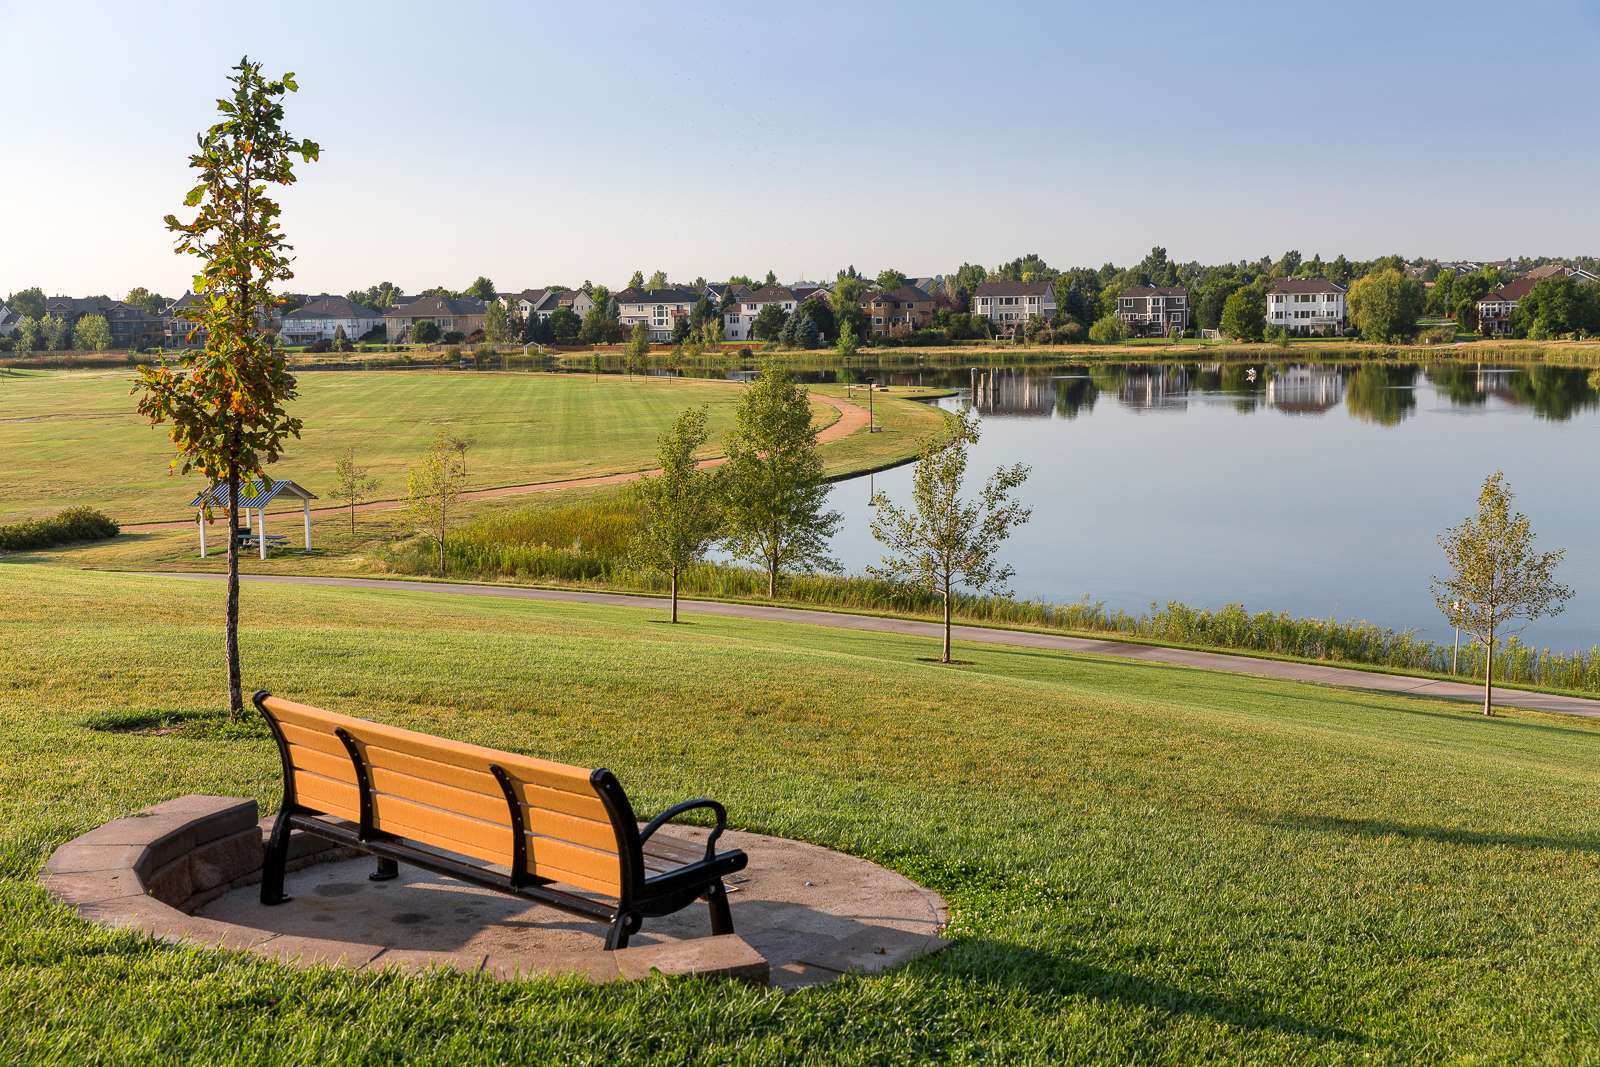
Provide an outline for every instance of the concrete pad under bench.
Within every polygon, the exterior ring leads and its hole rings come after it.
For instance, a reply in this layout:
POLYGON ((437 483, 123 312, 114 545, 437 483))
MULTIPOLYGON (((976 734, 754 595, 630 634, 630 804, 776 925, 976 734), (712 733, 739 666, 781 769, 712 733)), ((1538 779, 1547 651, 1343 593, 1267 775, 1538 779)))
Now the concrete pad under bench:
MULTIPOLYGON (((595 982, 684 975, 725 978, 790 989, 834 980, 846 973, 877 974, 946 946, 939 935, 949 915, 938 895, 883 867, 806 843, 734 831, 725 832, 718 844, 747 852, 750 865, 727 885, 736 934, 711 936, 709 911, 702 903, 663 918, 648 919, 626 949, 604 952, 605 925, 403 864, 395 881, 369 882, 375 860, 302 833, 292 837, 285 889, 296 899, 270 908, 258 902, 264 840, 272 822, 260 818, 254 801, 190 795, 117 819, 59 847, 47 863, 40 883, 84 918, 108 927, 137 930, 171 942, 245 951, 286 964, 423 973, 438 967, 505 980, 570 974, 595 982)), ((703 844, 707 830, 686 825, 661 831, 691 846, 703 844)))

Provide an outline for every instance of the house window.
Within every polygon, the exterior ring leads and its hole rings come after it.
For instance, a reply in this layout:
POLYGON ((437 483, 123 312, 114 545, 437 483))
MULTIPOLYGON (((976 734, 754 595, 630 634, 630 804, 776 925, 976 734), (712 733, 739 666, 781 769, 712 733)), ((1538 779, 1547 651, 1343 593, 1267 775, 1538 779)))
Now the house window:
POLYGON ((1122 307, 1131 309, 1134 305, 1134 299, 1130 298, 1122 298, 1122 307))
POLYGON ((1034 296, 1030 296, 1028 299, 1028 305, 1036 305, 1038 302, 1038 297, 1034 296))
POLYGON ((875 317, 873 321, 875 325, 883 326, 883 319, 880 315, 880 317, 875 317))
POLYGON ((990 298, 985 297, 980 299, 981 306, 988 306, 990 303, 990 298))

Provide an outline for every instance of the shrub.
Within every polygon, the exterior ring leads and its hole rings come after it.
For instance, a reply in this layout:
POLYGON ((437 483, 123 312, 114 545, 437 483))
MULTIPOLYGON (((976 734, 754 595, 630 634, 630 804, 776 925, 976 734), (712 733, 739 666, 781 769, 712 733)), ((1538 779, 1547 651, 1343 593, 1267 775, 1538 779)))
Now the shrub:
POLYGON ((307 351, 311 353, 325 353, 331 350, 333 346, 332 342, 325 338, 318 340, 308 347, 307 351))
POLYGON ((423 344, 430 344, 440 339, 440 328, 435 321, 428 319, 420 319, 412 326, 411 337, 415 342, 423 344))
POLYGON ((466 334, 461 331, 449 331, 444 333, 442 339, 446 344, 453 345, 458 345, 466 339, 466 334))
POLYGON ((68 508, 51 518, 0 527, 0 551, 18 551, 51 547, 76 541, 99 540, 117 536, 121 529, 100 511, 86 507, 68 508))
POLYGON ((1264 335, 1266 341, 1286 350, 1289 346, 1289 333, 1286 327, 1279 325, 1265 327, 1264 335))
POLYGON ((1420 343, 1428 345, 1440 345, 1453 343, 1456 335, 1455 325, 1445 325, 1430 328, 1422 333, 1420 337, 1420 343))
POLYGON ((1089 332, 1090 339, 1098 343, 1107 344, 1119 344, 1127 338, 1127 326, 1116 314, 1107 314, 1093 324, 1089 332))

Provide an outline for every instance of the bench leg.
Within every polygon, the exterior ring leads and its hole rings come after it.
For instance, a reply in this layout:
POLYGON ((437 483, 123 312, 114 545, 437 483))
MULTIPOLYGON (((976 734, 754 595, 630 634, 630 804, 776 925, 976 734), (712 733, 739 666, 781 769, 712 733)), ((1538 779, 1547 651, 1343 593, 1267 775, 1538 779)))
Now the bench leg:
POLYGON ((705 898, 709 903, 713 935, 734 934, 734 930, 725 887, 720 879, 707 888, 705 898))
POLYGON ((286 806, 279 814, 265 850, 260 900, 262 904, 268 906, 286 903, 293 898, 283 893, 283 886, 290 831, 290 814, 286 806))
POLYGON ((609 951, 626 948, 630 935, 638 931, 642 923, 642 916, 633 911, 622 911, 617 914, 612 923, 605 944, 605 949, 609 951))
POLYGON ((399 870, 397 861, 393 859, 384 857, 378 857, 376 871, 368 875, 369 881, 385 881, 392 880, 398 877, 399 870))

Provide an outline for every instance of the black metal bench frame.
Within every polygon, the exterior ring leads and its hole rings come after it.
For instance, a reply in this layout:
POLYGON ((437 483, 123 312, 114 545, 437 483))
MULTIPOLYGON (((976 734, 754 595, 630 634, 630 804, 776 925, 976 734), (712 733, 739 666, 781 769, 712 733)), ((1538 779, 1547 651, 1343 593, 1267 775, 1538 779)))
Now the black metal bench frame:
POLYGON ((288 744, 274 716, 264 706, 268 691, 255 692, 253 699, 276 740, 284 773, 284 798, 266 849, 260 898, 263 905, 277 905, 293 899, 282 891, 292 829, 378 857, 378 870, 368 877, 377 882, 397 877, 399 862, 608 924, 606 950, 625 948, 631 935, 639 932, 644 918, 670 915, 699 899, 709 903, 713 936, 735 933, 722 878, 745 868, 749 859, 741 849, 716 853, 715 844, 725 829, 726 811, 720 803, 705 797, 686 801, 664 810, 641 829, 617 776, 604 767, 591 771, 589 778, 609 815, 616 840, 621 892, 614 905, 554 887, 554 881, 526 874, 526 840, 522 809, 509 774, 493 763, 490 767, 506 798, 513 836, 510 876, 407 844, 403 838, 374 829, 372 791, 367 767, 351 734, 339 727, 334 730, 352 760, 359 793, 360 819, 356 832, 321 820, 329 814, 297 802, 288 744), (642 847, 655 832, 682 813, 701 808, 711 809, 716 819, 702 860, 652 878, 647 876, 642 847))

